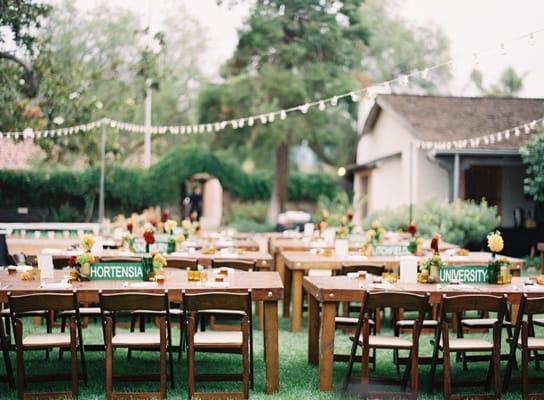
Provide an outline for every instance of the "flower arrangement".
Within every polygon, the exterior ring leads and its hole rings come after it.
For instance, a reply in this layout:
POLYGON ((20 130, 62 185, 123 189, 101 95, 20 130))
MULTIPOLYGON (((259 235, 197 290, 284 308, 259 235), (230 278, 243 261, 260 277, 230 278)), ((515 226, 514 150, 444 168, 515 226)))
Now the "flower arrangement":
POLYGON ((142 235, 146 245, 146 253, 149 253, 150 249, 150 245, 155 243, 155 238, 153 230, 150 228, 148 228, 144 230, 143 235, 142 235))
POLYGON ((198 232, 200 228, 199 224, 196 220, 186 219, 184 220, 183 220, 181 224, 184 231, 185 239, 186 239, 190 236, 194 235, 198 232))
POLYGON ((416 236, 417 232, 417 228, 414 222, 413 221, 410 225, 409 223, 407 230, 411 237, 407 247, 410 252, 415 255, 421 255, 423 242, 422 238, 418 236, 416 236))
POLYGON ((174 229, 178 228, 177 227, 177 223, 176 221, 172 219, 168 219, 168 220, 164 222, 164 229, 165 233, 172 234, 173 234, 174 229))
POLYGON ((90 252, 91 249, 94 245, 96 241, 93 235, 89 234, 86 234, 81 237, 80 241, 80 245, 81 249, 85 252, 90 252))
POLYGON ((353 226, 352 222, 353 218, 353 212, 349 209, 345 214, 340 217, 340 226, 337 231, 335 236, 339 239, 345 239, 347 238, 349 234, 351 234, 353 230, 353 226))
POLYGON ((385 228, 383 228, 378 220, 374 220, 372 224, 370 229, 366 232, 366 240, 363 246, 362 251, 365 255, 372 255, 372 247, 383 243, 384 238, 385 234, 385 228))
POLYGON ((504 245, 504 241, 499 231, 491 232, 487 237, 488 247, 492 253, 492 256, 488 264, 488 283, 499 283, 500 280, 502 284, 509 273, 507 268, 509 264, 506 258, 497 258, 497 254, 503 251, 504 245))
POLYGON ((83 251, 83 254, 76 256, 72 256, 69 260, 69 266, 75 269, 80 280, 88 280, 90 273, 90 265, 96 263, 96 258, 91 252, 91 250, 96 241, 93 235, 89 234, 81 236, 80 242, 80 246, 83 251))
POLYGON ((124 249, 134 252, 134 238, 131 232, 128 233, 124 234, 122 237, 122 245, 124 249))
POLYGON ((434 283, 439 282, 440 278, 440 269, 446 266, 446 263, 442 259, 439 251, 440 235, 436 233, 432 237, 430 246, 433 251, 433 255, 431 257, 424 259, 420 265, 420 274, 422 282, 434 283))
POLYGON ((152 252, 152 261, 153 269, 155 272, 161 270, 166 266, 167 266, 167 261, 165 257, 159 253, 158 252, 154 252, 153 254, 152 252))

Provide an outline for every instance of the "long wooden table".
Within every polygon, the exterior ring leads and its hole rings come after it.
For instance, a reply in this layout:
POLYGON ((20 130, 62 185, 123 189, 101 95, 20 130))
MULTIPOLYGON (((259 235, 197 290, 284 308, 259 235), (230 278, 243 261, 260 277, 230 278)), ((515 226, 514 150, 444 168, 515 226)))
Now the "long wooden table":
MULTIPOLYGON (((297 332, 301 329, 302 309, 302 282, 306 271, 311 270, 339 270, 345 263, 376 264, 385 265, 386 270, 398 271, 400 263, 400 257, 390 256, 360 256, 356 255, 345 257, 320 255, 309 252, 282 252, 280 255, 286 268, 285 271, 284 284, 286 289, 284 293, 283 316, 289 317, 291 298, 292 296, 291 328, 293 332, 297 332)), ((492 253, 478 252, 472 252, 469 256, 463 257, 450 257, 446 262, 451 265, 487 265, 492 253)), ((524 265, 524 260, 515 258, 505 257, 510 261, 512 275, 519 276, 520 272, 524 265)))
MULTIPOLYGON (((332 390, 336 308, 338 302, 362 302, 364 290, 375 290, 370 280, 362 281, 341 276, 333 277, 304 277, 303 286, 307 290, 309 299, 308 334, 308 360, 311 365, 319 365, 319 389, 326 391, 332 390)), ((454 285, 418 284, 396 283, 391 290, 420 294, 429 293, 431 304, 440 304, 442 295, 479 294, 507 295, 508 301, 512 306, 512 318, 515 318, 522 293, 527 293, 532 297, 539 297, 544 296, 544 286, 535 286, 530 290, 524 284, 525 278, 514 277, 511 284, 506 285, 486 284, 475 284, 468 288, 454 285)))
MULTIPOLYGON (((53 289, 49 287, 41 287, 40 281, 21 281, 19 273, 10 276, 6 269, 0 269, 0 302, 7 302, 7 292, 20 293, 63 292, 76 289, 81 302, 90 303, 99 302, 99 290, 115 292, 134 291, 156 292, 168 289, 170 300, 180 302, 184 290, 190 293, 213 292, 243 292, 250 289, 253 301, 262 301, 264 305, 263 317, 264 321, 264 355, 266 370, 266 393, 272 393, 279 390, 279 359, 278 326, 278 300, 282 298, 283 292, 283 285, 279 276, 276 272, 252 272, 236 271, 227 277, 228 287, 215 287, 206 283, 187 281, 187 271, 165 268, 166 283, 153 288, 143 288, 129 285, 124 287, 124 281, 100 281, 74 282, 70 289, 53 289)), ((56 270, 53 282, 60 282, 66 271, 56 270)))

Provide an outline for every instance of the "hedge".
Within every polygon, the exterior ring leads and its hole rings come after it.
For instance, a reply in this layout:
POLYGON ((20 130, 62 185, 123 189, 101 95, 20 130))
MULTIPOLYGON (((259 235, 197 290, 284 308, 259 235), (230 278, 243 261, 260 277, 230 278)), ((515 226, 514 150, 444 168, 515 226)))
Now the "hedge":
MULTIPOLYGON (((243 201, 266 200, 270 197, 273 175, 265 171, 260 171, 249 174, 245 173, 234 160, 220 158, 207 150, 195 146, 173 148, 148 170, 121 166, 117 164, 106 165, 105 198, 107 215, 137 212, 150 205, 179 204, 180 186, 196 173, 207 173, 218 178, 224 188, 230 195, 243 201)), ((41 170, 20 171, 16 170, 0 170, 0 208, 33 207, 47 210, 47 219, 53 221, 74 220, 74 215, 80 216, 79 221, 91 220, 96 217, 98 205, 99 180, 100 172, 98 166, 81 170, 58 169, 49 172, 41 170)), ((331 176, 323 173, 305 174, 298 172, 291 172, 288 185, 288 196, 291 201, 316 201, 320 194, 334 196, 340 189, 331 176)))

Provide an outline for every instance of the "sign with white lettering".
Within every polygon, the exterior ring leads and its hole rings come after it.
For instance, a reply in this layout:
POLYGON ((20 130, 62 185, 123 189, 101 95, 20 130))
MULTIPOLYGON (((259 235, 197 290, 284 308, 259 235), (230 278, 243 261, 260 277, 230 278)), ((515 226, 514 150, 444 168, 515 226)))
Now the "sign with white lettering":
POLYGON ((379 245, 373 246, 372 251, 372 256, 402 256, 411 254, 407 247, 407 244, 383 244, 379 245))
POLYGON ((101 262, 90 265, 90 273, 89 278, 92 280, 143 280, 144 276, 143 266, 143 262, 101 262))
POLYGON ((442 267, 440 270, 440 282, 445 283, 453 281, 457 281, 460 283, 488 283, 488 267, 485 265, 463 265, 461 266, 452 266, 442 267))

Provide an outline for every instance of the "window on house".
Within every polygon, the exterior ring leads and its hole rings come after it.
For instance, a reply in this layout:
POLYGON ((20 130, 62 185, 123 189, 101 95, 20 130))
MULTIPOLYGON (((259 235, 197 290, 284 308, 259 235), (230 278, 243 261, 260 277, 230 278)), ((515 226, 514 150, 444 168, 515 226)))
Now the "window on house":
POLYGON ((502 172, 501 167, 495 166, 473 166, 465 171, 465 199, 471 199, 479 203, 484 197, 490 205, 498 206, 500 216, 501 198, 501 190, 502 172))

